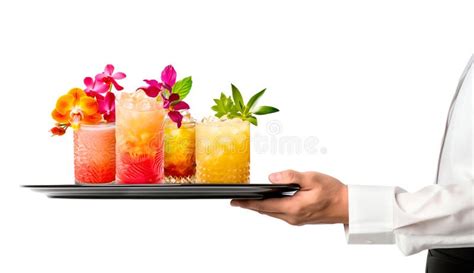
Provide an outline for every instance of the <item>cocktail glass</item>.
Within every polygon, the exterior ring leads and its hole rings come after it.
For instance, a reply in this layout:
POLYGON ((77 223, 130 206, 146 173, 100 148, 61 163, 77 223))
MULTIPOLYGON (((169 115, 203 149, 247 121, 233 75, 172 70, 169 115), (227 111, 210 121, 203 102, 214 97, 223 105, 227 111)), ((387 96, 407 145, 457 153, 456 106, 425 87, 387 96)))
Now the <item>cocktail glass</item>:
POLYGON ((194 177, 196 169, 195 156, 195 121, 184 121, 179 129, 174 122, 168 119, 165 123, 165 181, 168 183, 190 183, 194 182, 194 177))
POLYGON ((165 112, 161 105, 155 99, 148 97, 142 90, 132 93, 122 93, 116 104, 116 135, 117 143, 116 147, 117 163, 117 171, 116 175, 117 183, 122 184, 157 184, 163 182, 164 174, 164 146, 164 120, 165 112))
POLYGON ((115 154, 115 146, 116 142, 115 137, 115 124, 111 123, 100 123, 102 124, 90 125, 82 124, 78 130, 74 132, 74 166, 76 183, 81 184, 105 184, 114 182, 116 169, 115 154))
POLYGON ((249 122, 235 118, 226 120, 206 120, 196 125, 196 181, 202 183, 249 183, 250 167, 250 126, 249 122))

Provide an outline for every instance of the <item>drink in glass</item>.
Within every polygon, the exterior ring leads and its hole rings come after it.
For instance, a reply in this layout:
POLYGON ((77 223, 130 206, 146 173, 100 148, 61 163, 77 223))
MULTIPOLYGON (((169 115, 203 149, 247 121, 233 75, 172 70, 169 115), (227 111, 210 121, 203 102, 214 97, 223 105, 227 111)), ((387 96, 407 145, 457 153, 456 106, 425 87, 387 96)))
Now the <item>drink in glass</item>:
POLYGON ((117 143, 116 147, 117 167, 116 179, 119 184, 155 184, 163 182, 164 174, 164 131, 163 133, 165 112, 162 106, 153 98, 148 97, 142 90, 132 93, 122 93, 116 104, 116 137, 117 143))
POLYGON ((91 125, 82 124, 79 129, 74 132, 74 166, 76 183, 81 184, 105 184, 114 182, 116 169, 115 154, 115 124, 111 123, 99 123, 101 124, 91 125))
POLYGON ((250 167, 250 123, 237 118, 224 120, 214 119, 208 119, 196 125, 196 181, 202 183, 249 183, 250 167))
POLYGON ((180 128, 178 128, 176 124, 170 120, 165 121, 165 179, 167 183, 190 183, 194 182, 194 177, 196 168, 195 157, 195 122, 185 117, 180 128))

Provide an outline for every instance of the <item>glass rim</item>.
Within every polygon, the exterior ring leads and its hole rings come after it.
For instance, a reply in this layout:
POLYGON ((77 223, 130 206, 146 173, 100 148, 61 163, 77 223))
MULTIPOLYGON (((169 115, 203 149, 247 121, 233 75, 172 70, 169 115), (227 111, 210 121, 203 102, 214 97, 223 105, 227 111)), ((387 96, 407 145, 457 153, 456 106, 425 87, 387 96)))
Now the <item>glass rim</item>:
POLYGON ((233 119, 241 119, 237 117, 235 118, 223 120, 207 121, 196 121, 196 125, 211 126, 229 126, 229 124, 236 125, 250 125, 250 122, 245 120, 241 120, 241 122, 232 122, 233 119))
MULTIPOLYGON (((159 102, 155 99, 151 97, 148 97, 149 100, 154 102, 155 105, 156 106, 151 109, 145 110, 137 109, 128 107, 121 103, 121 97, 123 93, 124 92, 120 92, 120 95, 117 95, 115 98, 115 107, 116 109, 119 108, 123 110, 131 111, 136 112, 149 112, 165 110, 162 103, 159 102)), ((133 91, 135 92, 127 92, 129 93, 133 93, 138 91, 133 91)))
POLYGON ((81 123, 79 129, 79 130, 84 127, 87 128, 91 129, 94 128, 102 128, 115 127, 116 122, 99 122, 101 123, 93 124, 87 124, 81 123))
MULTIPOLYGON (((152 109, 145 110, 139 109, 130 108, 126 106, 122 105, 118 105, 120 104, 116 101, 115 107, 118 108, 120 108, 120 111, 124 111, 137 112, 143 112, 143 113, 147 112, 164 111, 165 111, 165 109, 161 104, 157 103, 157 106, 152 109)), ((117 110, 116 111, 117 113, 117 110)))
POLYGON ((169 119, 168 119, 165 126, 165 127, 169 128, 168 127, 179 129, 180 129, 184 127, 189 128, 194 128, 197 122, 193 120, 189 121, 182 121, 181 126, 182 127, 178 128, 176 123, 169 119))

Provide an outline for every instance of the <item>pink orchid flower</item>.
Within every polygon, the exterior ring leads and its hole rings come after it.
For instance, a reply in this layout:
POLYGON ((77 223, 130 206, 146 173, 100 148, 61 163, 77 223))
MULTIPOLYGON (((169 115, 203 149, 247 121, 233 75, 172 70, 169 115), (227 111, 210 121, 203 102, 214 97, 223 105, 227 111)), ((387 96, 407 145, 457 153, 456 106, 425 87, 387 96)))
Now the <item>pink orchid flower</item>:
POLYGON ((185 102, 183 101, 179 101, 179 95, 175 93, 171 93, 169 97, 167 99, 162 92, 163 104, 163 108, 167 109, 168 111, 168 115, 171 120, 176 123, 178 128, 180 128, 182 123, 183 115, 178 111, 182 110, 186 110, 190 109, 189 105, 185 102))
POLYGON ((102 114, 104 119, 108 122, 114 122, 115 120, 115 96, 112 92, 108 92, 105 96, 97 95, 96 98, 98 103, 99 109, 98 107, 98 112, 102 114))
POLYGON ((104 71, 96 76, 96 81, 99 81, 111 87, 113 85, 117 91, 119 91, 123 90, 123 87, 118 84, 116 80, 124 79, 126 76, 126 74, 122 72, 118 72, 114 73, 114 66, 110 64, 109 64, 105 67, 104 71))
POLYGON ((176 82, 177 73, 172 65, 167 65, 164 69, 161 74, 161 81, 163 82, 159 82, 156 80, 152 79, 148 80, 143 80, 149 85, 147 86, 141 87, 138 89, 144 90, 145 93, 150 97, 157 97, 160 93, 162 91, 165 89, 171 92, 173 87, 176 82))
POLYGON ((172 89, 172 88, 176 82, 177 74, 173 66, 171 65, 167 65, 162 72, 161 77, 162 83, 163 81, 164 88, 168 89, 170 92, 172 89))
POLYGON ((158 96, 162 90, 163 88, 163 84, 158 82, 157 80, 152 79, 150 80, 143 80, 149 85, 146 87, 142 87, 138 88, 141 89, 150 97, 154 98, 158 96))
POLYGON ((95 80, 91 77, 88 77, 84 78, 84 83, 86 87, 84 90, 87 95, 94 97, 98 94, 102 94, 108 91, 109 90, 109 86, 104 83, 105 82, 95 80))

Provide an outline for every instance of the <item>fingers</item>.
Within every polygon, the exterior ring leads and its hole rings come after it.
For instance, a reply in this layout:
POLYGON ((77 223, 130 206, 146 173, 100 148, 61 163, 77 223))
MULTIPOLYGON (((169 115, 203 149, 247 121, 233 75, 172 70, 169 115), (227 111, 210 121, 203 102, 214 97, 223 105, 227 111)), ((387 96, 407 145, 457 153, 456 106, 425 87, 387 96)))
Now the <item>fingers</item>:
MULTIPOLYGON (((247 208, 261 214, 265 215, 282 220, 286 222, 291 225, 302 226, 304 223, 300 218, 295 215, 292 215, 287 213, 269 212, 253 209, 250 207, 247 208)), ((234 202, 235 201, 231 202, 234 203, 234 202)))
POLYGON ((276 198, 261 200, 232 200, 230 205, 248 209, 260 212, 279 213, 283 213, 287 211, 291 203, 291 197, 284 197, 282 198, 276 198))
POLYGON ((302 173, 294 171, 295 170, 285 170, 287 171, 276 172, 269 175, 269 179, 272 183, 277 184, 294 183, 298 183, 302 181, 303 175, 302 173))
POLYGON ((261 212, 256 211, 258 212, 258 213, 272 217, 284 221, 288 223, 288 216, 284 214, 280 213, 261 212))
POLYGON ((303 225, 303 222, 299 220, 299 219, 286 214, 280 213, 273 213, 263 212, 259 212, 259 213, 275 218, 282 220, 286 222, 291 225, 299 226, 303 225))

